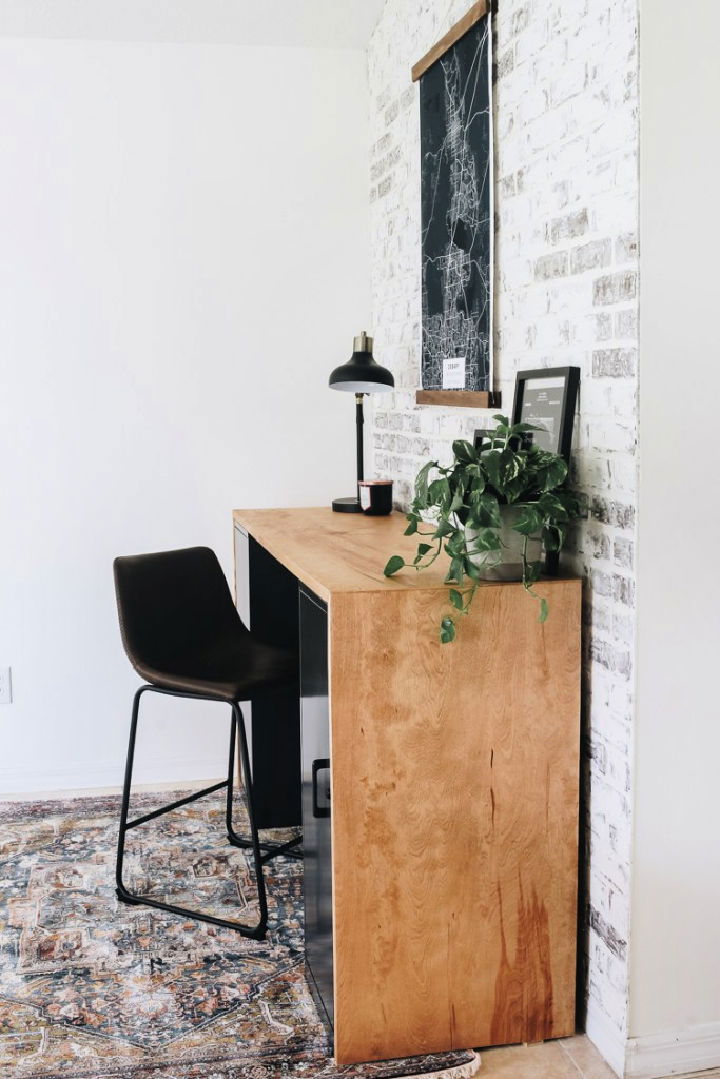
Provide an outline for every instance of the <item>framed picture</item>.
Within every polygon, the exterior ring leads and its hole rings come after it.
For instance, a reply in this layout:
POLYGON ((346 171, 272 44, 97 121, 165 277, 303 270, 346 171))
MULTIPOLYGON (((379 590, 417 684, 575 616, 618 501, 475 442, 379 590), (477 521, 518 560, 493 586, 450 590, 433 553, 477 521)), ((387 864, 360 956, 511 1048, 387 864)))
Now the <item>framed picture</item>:
MULTIPOLYGON (((413 79, 420 81, 422 253, 422 391, 447 391, 463 396, 463 404, 489 404, 466 398, 469 392, 489 394, 492 388, 492 254, 493 239, 492 36, 487 0, 480 0, 413 69, 413 79)), ((428 393, 417 401, 437 404, 428 393)))
POLYGON ((475 450, 489 449, 493 434, 493 430, 489 428, 475 429, 473 442, 475 450))
MULTIPOLYGON (((522 371, 517 374, 511 423, 528 422, 542 429, 528 433, 524 438, 526 444, 535 444, 544 449, 561 454, 569 464, 574 419, 580 380, 580 367, 562 367, 522 371)), ((490 427, 474 431, 474 445, 476 449, 488 448, 494 431, 490 427)))
POLYGON ((537 426, 540 430, 528 433, 528 439, 543 449, 560 454, 569 464, 574 417, 580 380, 580 367, 569 366, 522 371, 517 372, 511 424, 523 422, 537 426))

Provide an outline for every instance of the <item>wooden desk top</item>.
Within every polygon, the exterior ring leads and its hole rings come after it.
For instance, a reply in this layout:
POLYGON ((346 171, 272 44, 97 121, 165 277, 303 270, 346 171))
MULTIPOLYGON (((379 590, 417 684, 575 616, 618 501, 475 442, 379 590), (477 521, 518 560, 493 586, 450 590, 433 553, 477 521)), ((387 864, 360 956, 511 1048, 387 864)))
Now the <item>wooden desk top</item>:
MULTIPOLYGON (((336 513, 329 507, 238 510, 233 513, 234 522, 244 529, 302 582, 328 603, 332 594, 360 592, 398 592, 410 590, 434 590, 442 587, 449 562, 443 554, 433 566, 420 572, 407 568, 390 578, 385 577, 383 571, 390 556, 397 553, 412 562, 420 537, 403 535, 406 523, 404 514, 396 512, 384 517, 336 513)), ((480 587, 498 587, 497 583, 487 582, 480 587)))

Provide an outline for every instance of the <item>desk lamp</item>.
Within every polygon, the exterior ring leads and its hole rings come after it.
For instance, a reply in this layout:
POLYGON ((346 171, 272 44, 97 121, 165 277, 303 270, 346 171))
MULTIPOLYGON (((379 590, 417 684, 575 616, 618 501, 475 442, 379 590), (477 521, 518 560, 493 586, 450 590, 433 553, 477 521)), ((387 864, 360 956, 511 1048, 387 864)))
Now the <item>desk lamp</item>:
MULTIPOLYGON (((356 404, 357 472, 358 485, 364 478, 364 459, 363 436, 364 417, 363 412, 363 396, 368 393, 390 391, 394 386, 394 379, 391 372, 377 363, 372 356, 373 339, 363 331, 353 339, 353 353, 349 361, 333 370, 329 379, 330 388, 355 394, 356 404)), ((359 496, 357 490, 355 496, 336 498, 332 503, 333 510, 339 512, 360 512, 359 496)))

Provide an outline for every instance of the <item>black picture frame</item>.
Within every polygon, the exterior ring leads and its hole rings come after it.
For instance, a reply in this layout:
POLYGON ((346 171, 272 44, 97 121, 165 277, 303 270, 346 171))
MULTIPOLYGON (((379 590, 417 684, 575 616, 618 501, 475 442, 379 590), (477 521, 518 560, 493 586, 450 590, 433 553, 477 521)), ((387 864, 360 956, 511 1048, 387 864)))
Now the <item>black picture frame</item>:
POLYGON ((580 382, 580 367, 567 366, 526 370, 517 372, 511 422, 513 424, 524 422, 547 428, 550 422, 549 436, 544 440, 538 440, 537 434, 533 433, 535 443, 562 456, 569 465, 572 442, 573 424, 580 382), (550 417, 542 415, 543 411, 552 413, 550 417))
POLYGON ((480 451, 483 447, 483 444, 490 441, 494 432, 489 428, 484 428, 480 429, 475 429, 473 443, 475 449, 480 451))

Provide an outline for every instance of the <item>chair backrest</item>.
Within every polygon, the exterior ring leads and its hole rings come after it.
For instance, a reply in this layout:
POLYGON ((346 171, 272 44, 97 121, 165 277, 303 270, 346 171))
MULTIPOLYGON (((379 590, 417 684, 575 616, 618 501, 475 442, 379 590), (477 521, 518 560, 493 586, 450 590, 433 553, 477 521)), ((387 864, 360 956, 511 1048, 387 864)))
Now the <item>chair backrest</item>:
POLYGON ((122 641, 131 663, 151 668, 176 670, 183 657, 211 648, 215 642, 246 632, 235 607, 222 569, 214 552, 205 546, 171 551, 118 557, 114 561, 115 586, 122 641))

